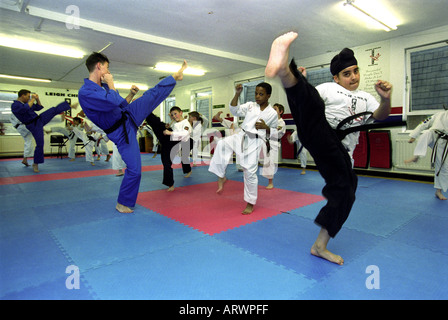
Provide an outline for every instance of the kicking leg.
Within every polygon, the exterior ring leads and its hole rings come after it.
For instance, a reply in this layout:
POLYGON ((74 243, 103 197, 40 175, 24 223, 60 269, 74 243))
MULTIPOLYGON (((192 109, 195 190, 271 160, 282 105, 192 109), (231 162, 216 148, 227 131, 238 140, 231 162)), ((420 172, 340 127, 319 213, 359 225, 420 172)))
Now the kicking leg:
POLYGON ((272 45, 268 62, 265 71, 265 75, 271 78, 279 76, 281 80, 284 87, 287 88, 294 86, 298 81, 290 71, 288 62, 289 58, 289 50, 290 46, 294 40, 298 37, 298 34, 294 32, 289 32, 275 39, 272 45))

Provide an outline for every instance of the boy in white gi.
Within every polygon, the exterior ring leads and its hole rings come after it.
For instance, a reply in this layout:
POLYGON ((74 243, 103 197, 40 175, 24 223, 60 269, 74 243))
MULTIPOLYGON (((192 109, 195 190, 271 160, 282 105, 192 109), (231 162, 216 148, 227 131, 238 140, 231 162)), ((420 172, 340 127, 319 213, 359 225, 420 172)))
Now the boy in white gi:
POLYGON ((90 162, 91 166, 95 165, 94 161, 93 152, 94 142, 87 137, 87 135, 84 130, 84 125, 82 122, 81 118, 77 117, 73 118, 73 131, 78 138, 81 139, 84 145, 86 162, 90 162))
POLYGON ((284 106, 280 104, 276 103, 273 107, 278 115, 278 123, 277 132, 272 132, 269 141, 269 150, 266 149, 264 161, 262 171, 262 175, 269 180, 268 185, 266 189, 274 189, 273 178, 275 173, 277 169, 278 159, 279 150, 281 145, 281 139, 286 131, 286 124, 282 117, 284 110, 284 106))
POLYGON ((224 184, 226 180, 225 176, 226 168, 230 161, 231 156, 236 152, 236 157, 240 159, 242 167, 244 171, 244 199, 247 203, 246 207, 241 214, 251 214, 256 203, 258 191, 258 179, 257 174, 259 154, 261 146, 272 133, 276 132, 278 124, 278 116, 276 112, 269 103, 269 99, 273 88, 267 83, 264 82, 257 85, 255 93, 255 98, 256 102, 248 102, 239 106, 239 98, 243 88, 241 84, 237 85, 235 95, 230 103, 230 111, 235 116, 244 117, 244 120, 240 127, 241 130, 237 133, 220 140, 217 145, 213 156, 210 163, 209 171, 218 176, 218 188, 217 193, 221 192, 224 184))
POLYGON ((442 191, 446 192, 448 188, 448 163, 447 159, 448 151, 448 110, 440 112, 428 118, 418 125, 410 134, 410 138, 409 143, 413 143, 420 135, 420 137, 414 152, 414 157, 404 162, 406 163, 417 162, 419 158, 425 156, 428 146, 433 149, 432 158, 431 160, 435 170, 434 183, 434 187, 436 190, 435 196, 441 200, 447 200, 442 191))

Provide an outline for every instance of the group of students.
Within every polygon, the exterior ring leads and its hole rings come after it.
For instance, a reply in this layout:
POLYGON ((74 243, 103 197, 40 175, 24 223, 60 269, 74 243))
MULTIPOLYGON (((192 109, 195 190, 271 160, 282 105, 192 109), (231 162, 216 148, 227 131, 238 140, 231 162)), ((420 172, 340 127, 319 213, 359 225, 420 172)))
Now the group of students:
MULTIPOLYGON (((334 81, 314 87, 306 80, 306 68, 296 66, 294 59, 289 62, 289 48, 299 35, 294 31, 280 36, 273 41, 265 73, 266 78, 280 77, 297 130, 297 136, 304 149, 310 153, 325 183, 322 193, 328 201, 316 216, 315 223, 321 227, 310 253, 340 265, 344 262, 342 257, 327 250, 328 241, 337 235, 348 217, 355 199, 357 177, 353 169, 352 155, 358 140, 358 132, 342 135, 335 130, 343 120, 355 114, 370 112, 371 116, 355 117, 338 131, 363 124, 372 119, 383 120, 390 115, 392 86, 388 81, 379 80, 374 86, 380 98, 379 102, 371 95, 358 89, 360 78, 358 63, 352 50, 345 48, 331 60, 330 68, 334 81)), ((141 159, 136 134, 140 124, 144 121, 151 127, 162 147, 162 161, 164 168, 163 183, 172 190, 174 183, 171 166, 173 157, 181 150, 184 174, 191 174, 191 169, 188 157, 193 144, 189 138, 193 131, 190 123, 184 119, 180 109, 172 109, 170 113, 174 123, 171 127, 151 112, 171 93, 177 82, 182 80, 187 64, 185 60, 178 72, 164 79, 137 99, 131 100, 139 89, 131 90, 130 97, 122 98, 115 89, 113 78, 109 70, 109 60, 102 53, 94 53, 85 61, 89 74, 79 92, 79 101, 86 116, 97 126, 103 130, 116 147, 127 167, 119 192, 116 208, 120 213, 131 213, 135 205, 141 178, 141 159)), ((234 97, 230 101, 230 111, 235 116, 244 118, 243 122, 228 135, 217 142, 208 170, 218 177, 218 193, 222 193, 226 180, 226 169, 234 153, 244 173, 244 198, 246 205, 243 214, 252 214, 257 200, 258 181, 257 174, 259 156, 261 148, 269 148, 274 158, 285 125, 281 123, 281 112, 270 105, 269 100, 272 88, 268 83, 262 82, 256 86, 255 101, 240 104, 239 99, 242 89, 242 85, 236 85, 234 97)), ((24 119, 31 128, 47 121, 45 116, 40 120, 34 122, 24 119)), ((50 114, 57 114, 69 108, 67 103, 50 114)), ((40 158, 39 152, 34 160, 39 164, 40 158)), ((446 159, 447 148, 442 153, 446 159)), ((447 174, 446 164, 442 171, 447 174)), ((268 187, 272 185, 272 174, 268 187)), ((447 188, 446 184, 439 188, 447 188)))

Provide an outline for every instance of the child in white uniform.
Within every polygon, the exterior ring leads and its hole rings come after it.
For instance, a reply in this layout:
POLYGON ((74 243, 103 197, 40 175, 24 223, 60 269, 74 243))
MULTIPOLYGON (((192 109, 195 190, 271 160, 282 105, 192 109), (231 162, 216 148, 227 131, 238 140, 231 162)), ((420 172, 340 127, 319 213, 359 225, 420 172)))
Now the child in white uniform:
POLYGON ((240 131, 234 135, 228 136, 218 142, 213 156, 210 163, 209 171, 218 176, 218 188, 217 193, 221 192, 224 184, 226 180, 225 176, 226 168, 234 151, 237 157, 240 157, 242 167, 244 171, 244 200, 248 203, 242 213, 245 214, 251 214, 256 203, 258 191, 258 179, 257 174, 259 153, 262 145, 273 131, 277 130, 278 122, 278 118, 277 114, 268 101, 272 91, 271 86, 267 83, 261 83, 257 85, 255 94, 256 102, 248 102, 239 106, 239 97, 242 91, 242 84, 236 85, 236 92, 234 97, 230 103, 230 111, 235 116, 244 117, 244 120, 240 127, 240 131))
POLYGON ((425 156, 428 146, 433 149, 432 160, 435 170, 434 183, 434 187, 436 190, 435 196, 441 200, 448 200, 441 191, 446 192, 448 189, 448 139, 448 110, 440 112, 428 118, 418 125, 410 134, 410 138, 409 143, 413 143, 420 135, 420 137, 414 152, 414 157, 404 162, 406 163, 417 162, 419 158, 425 156))
POLYGON ((270 180, 266 189, 271 189, 274 187, 273 180, 274 175, 277 169, 278 160, 278 156, 281 143, 281 139, 286 131, 286 124, 282 117, 284 110, 284 106, 280 104, 276 103, 273 107, 276 111, 278 115, 278 126, 276 132, 271 132, 271 135, 269 141, 270 148, 269 149, 264 152, 265 157, 262 170, 262 175, 270 180))
POLYGON ((292 144, 296 143, 298 152, 297 156, 300 161, 300 163, 302 170, 301 174, 303 175, 306 174, 306 170, 308 154, 307 150, 304 148, 298 137, 297 131, 294 131, 289 137, 288 143, 292 144))

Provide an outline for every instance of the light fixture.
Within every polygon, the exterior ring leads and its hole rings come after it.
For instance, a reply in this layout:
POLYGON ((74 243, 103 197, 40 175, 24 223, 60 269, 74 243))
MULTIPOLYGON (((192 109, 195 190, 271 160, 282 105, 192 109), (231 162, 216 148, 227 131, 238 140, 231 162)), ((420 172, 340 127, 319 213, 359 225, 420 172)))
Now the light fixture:
MULTIPOLYGON (((174 73, 178 71, 181 67, 181 65, 179 64, 161 63, 157 63, 153 69, 157 71, 169 72, 174 73)), ((205 75, 205 71, 204 70, 188 67, 184 70, 183 74, 188 75, 201 76, 205 75)))
POLYGON ((58 45, 52 44, 45 42, 38 42, 31 39, 20 38, 4 36, 0 36, 0 46, 8 47, 23 50, 36 52, 61 56, 80 59, 84 57, 85 53, 80 50, 58 45))
POLYGON ((18 80, 29 81, 44 82, 49 83, 53 81, 49 79, 35 78, 26 77, 18 76, 14 76, 10 75, 0 74, 0 78, 13 79, 18 80))
POLYGON ((380 7, 378 3, 370 1, 369 2, 370 7, 368 9, 366 1, 361 7, 359 3, 355 5, 355 0, 347 0, 343 4, 345 8, 352 9, 356 9, 357 13, 362 13, 362 17, 366 19, 370 22, 372 22, 388 32, 397 29, 396 23, 391 20, 395 20, 392 16, 387 16, 387 9, 380 7))

